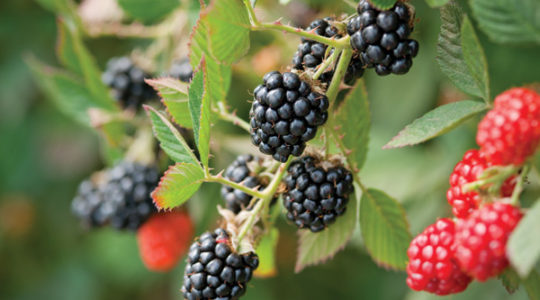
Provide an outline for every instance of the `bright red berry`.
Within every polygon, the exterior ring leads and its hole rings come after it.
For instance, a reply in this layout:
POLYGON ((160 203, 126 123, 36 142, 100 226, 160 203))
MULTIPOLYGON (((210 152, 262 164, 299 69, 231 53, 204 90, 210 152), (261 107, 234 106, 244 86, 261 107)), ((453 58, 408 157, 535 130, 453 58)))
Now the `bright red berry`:
MULTIPOLYGON (((469 183, 476 181, 478 177, 486 168, 491 167, 491 164, 486 160, 485 156, 476 149, 466 151, 461 161, 457 163, 449 179, 450 187, 447 192, 447 199, 452 208, 454 215, 459 218, 466 218, 473 210, 477 209, 481 201, 480 196, 477 192, 473 191, 465 193, 462 190, 463 186, 469 183)), ((508 197, 512 194, 515 184, 515 178, 514 176, 507 179, 503 184, 500 193, 501 197, 508 197)))
POLYGON ((458 221, 456 228, 456 257, 461 269, 471 276, 480 281, 484 281, 491 277, 495 276, 502 272, 509 263, 506 256, 506 244, 509 236, 517 225, 523 215, 518 208, 511 205, 499 202, 495 202, 487 205, 471 213, 469 217, 458 221))
POLYGON ((494 108, 488 112, 478 127, 477 138, 477 142, 481 147, 481 152, 486 155, 487 160, 491 162, 495 165, 520 165, 530 156, 535 152, 540 141, 540 95, 530 89, 522 88, 513 88, 497 96, 494 103, 494 108))
POLYGON ((407 253, 409 258, 409 263, 407 267, 407 271, 408 277, 406 282, 411 289, 418 291, 427 291, 439 295, 444 295, 461 292, 467 287, 471 280, 470 277, 460 270, 454 257, 454 252, 455 248, 454 239, 455 224, 452 220, 446 218, 437 220, 435 224, 429 226, 420 234, 412 240, 407 253))
POLYGON ((141 257, 145 265, 149 270, 156 271, 167 271, 173 268, 186 252, 192 239, 194 229, 190 217, 184 212, 172 211, 174 212, 162 213, 158 214, 152 217, 141 226, 137 233, 137 238, 141 257))

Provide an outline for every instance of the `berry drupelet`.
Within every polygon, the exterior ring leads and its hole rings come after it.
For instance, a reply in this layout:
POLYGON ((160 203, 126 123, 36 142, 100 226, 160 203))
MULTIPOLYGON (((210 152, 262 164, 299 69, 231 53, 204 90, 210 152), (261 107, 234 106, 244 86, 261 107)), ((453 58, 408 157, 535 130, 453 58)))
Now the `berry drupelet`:
POLYGON ((347 28, 347 32, 351 37, 351 45, 355 51, 359 54, 365 64, 370 68, 374 68, 377 74, 383 76, 391 73, 398 74, 404 74, 408 72, 412 65, 412 59, 417 55, 419 46, 418 41, 408 38, 413 30, 413 25, 414 15, 408 5, 403 2, 399 1, 389 10, 379 10, 373 6, 366 0, 361 0, 357 8, 358 15, 349 21, 347 28))
POLYGON ((295 161, 288 169, 288 174, 285 179, 287 189, 283 196, 283 201, 284 205, 287 210, 287 218, 296 224, 301 229, 305 228, 314 232, 318 232, 324 230, 328 226, 335 222, 336 218, 344 214, 350 195, 354 189, 352 184, 353 177, 350 171, 339 165, 322 167, 329 162, 322 162, 311 156, 305 156, 295 161))
MULTIPOLYGON (((262 159, 258 157, 256 158, 252 155, 240 155, 227 168, 224 173, 225 178, 237 183, 243 183, 243 185, 249 188, 253 188, 258 187, 261 191, 266 186, 255 174, 253 168, 262 163, 262 159)), ((226 208, 237 214, 243 209, 248 207, 253 197, 239 190, 224 185, 221 189, 221 194, 226 203, 226 208)))
POLYGON ((275 71, 266 74, 263 79, 263 83, 254 89, 254 100, 250 113, 251 138, 254 145, 258 146, 260 151, 264 154, 271 155, 276 161, 285 162, 290 155, 299 156, 303 153, 307 142, 316 136, 317 128, 325 123, 328 117, 329 102, 326 96, 314 91, 308 83, 300 79, 297 74, 289 72, 282 73, 275 71))
POLYGON ((152 87, 145 83, 144 79, 151 76, 135 65, 129 57, 123 57, 111 58, 107 63, 106 70, 102 75, 102 80, 106 85, 112 89, 113 97, 120 103, 123 108, 138 109, 140 105, 156 97, 156 93, 152 87))
POLYGON ((241 254, 235 252, 231 247, 230 236, 224 229, 219 228, 212 232, 207 232, 201 235, 199 239, 191 245, 188 255, 187 264, 184 274, 184 280, 182 290, 184 298, 189 300, 194 299, 238 299, 246 292, 247 284, 250 280, 254 270, 258 267, 259 261, 258 257, 255 253, 241 254))
POLYGON ((191 81, 193 74, 193 69, 188 58, 185 58, 181 60, 177 60, 173 62, 169 71, 169 76, 179 79, 179 80, 187 83, 191 81))

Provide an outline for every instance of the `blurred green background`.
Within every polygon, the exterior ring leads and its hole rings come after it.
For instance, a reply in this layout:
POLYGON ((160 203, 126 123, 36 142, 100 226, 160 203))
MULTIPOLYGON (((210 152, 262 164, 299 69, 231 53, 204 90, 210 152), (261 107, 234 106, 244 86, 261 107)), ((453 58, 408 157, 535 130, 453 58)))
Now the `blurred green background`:
MULTIPOLYGON (((89 232, 82 229, 70 212, 70 203, 79 182, 93 172, 104 167, 100 154, 99 136, 89 128, 79 125, 57 110, 37 87, 24 58, 32 55, 51 65, 58 65, 55 55, 56 23, 54 14, 32 0, 1 0, 0 8, 0 299, 180 299, 183 263, 167 275, 147 272, 139 258, 134 235, 105 229, 89 232)), ((435 60, 437 36, 440 24, 438 11, 427 6, 424 1, 413 0, 419 21, 413 34, 420 42, 420 52, 411 71, 405 76, 378 77, 371 71, 365 76, 372 113, 372 132, 367 164, 360 174, 366 184, 383 190, 404 204, 413 236, 437 218, 450 215, 445 196, 448 175, 466 150, 475 146, 474 139, 477 120, 472 120, 452 132, 423 145, 405 149, 381 150, 382 146, 408 123, 440 104, 465 99, 441 73, 435 60)), ((253 280, 245 299, 433 299, 429 294, 410 292, 405 283, 406 274, 377 267, 363 249, 359 231, 344 250, 326 264, 308 268, 298 274, 294 274, 296 236, 294 228, 281 219, 279 223, 281 234, 277 253, 278 271, 276 277, 253 280)), ((250 93, 264 73, 275 68, 285 70, 299 41, 297 37, 276 32, 252 33, 252 46, 249 54, 234 67, 233 83, 228 100, 243 119, 248 115, 250 93)), ((540 47, 499 45, 490 42, 481 31, 477 31, 487 56, 493 96, 510 87, 540 81, 540 47)), ((346 2, 297 0, 283 6, 276 1, 259 1, 256 12, 267 22, 281 17, 297 25, 306 25, 315 18, 354 11, 346 2)), ((214 225, 217 217, 215 205, 219 203, 219 186, 210 183, 188 203, 199 233, 214 225)), ((250 147, 246 136, 228 124, 219 124, 213 128, 214 139, 227 150, 214 159, 217 168, 226 166, 238 152, 250 147)), ((128 53, 135 47, 147 45, 147 40, 107 38, 85 39, 102 68, 109 57, 128 53)), ((509 296, 497 280, 481 284, 475 283, 465 292, 450 299, 527 299, 523 289, 509 296)), ((528 183, 525 199, 529 199, 540 193, 536 174, 528 183)), ((197 15, 191 4, 191 16, 197 15)), ((187 36, 180 41, 187 44, 187 36)))

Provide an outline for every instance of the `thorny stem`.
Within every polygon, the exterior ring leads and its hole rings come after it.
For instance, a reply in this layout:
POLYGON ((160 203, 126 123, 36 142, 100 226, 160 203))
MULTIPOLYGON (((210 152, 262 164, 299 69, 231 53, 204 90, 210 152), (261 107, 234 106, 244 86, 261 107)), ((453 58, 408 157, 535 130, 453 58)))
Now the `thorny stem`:
POLYGON ((331 104, 335 100, 339 91, 340 84, 346 72, 351 59, 353 53, 351 48, 345 48, 342 52, 340 57, 332 80, 327 90, 326 94, 331 104))
POLYGON ((317 80, 324 72, 339 56, 339 55, 342 51, 342 49, 334 49, 334 51, 331 56, 326 59, 318 68, 317 72, 314 74, 312 78, 315 80, 317 80))
POLYGON ((278 171, 270 183, 262 192, 261 197, 257 197, 260 199, 250 212, 250 216, 248 218, 242 226, 240 233, 238 235, 238 243, 240 243, 245 236, 253 227, 256 221, 264 207, 268 207, 278 188, 289 166, 293 159, 292 155, 286 163, 281 164, 278 171))
POLYGON ((245 186, 239 183, 234 182, 225 178, 220 175, 212 175, 208 173, 210 172, 206 172, 205 182, 215 182, 230 186, 231 187, 235 189, 240 190, 243 192, 256 198, 262 198, 266 195, 265 194, 245 186))
POLYGON ((245 131, 250 132, 250 127, 249 123, 248 123, 234 113, 229 112, 222 101, 217 103, 217 108, 213 108, 214 111, 218 114, 221 119, 232 123, 240 127, 245 130, 245 131))
POLYGON ((495 183, 502 183, 505 179, 514 174, 517 173, 520 168, 519 166, 507 166, 509 167, 499 168, 500 171, 492 176, 486 177, 488 178, 483 178, 467 184, 462 187, 462 191, 466 193, 472 191, 477 190, 487 185, 495 183))
POLYGON ((526 178, 530 170, 531 166, 530 164, 526 164, 523 168, 521 172, 520 176, 513 191, 511 198, 511 204, 516 206, 519 202, 519 197, 523 189, 523 185, 526 178))
POLYGON ((349 47, 349 37, 339 38, 341 39, 329 38, 320 36, 310 31, 306 31, 302 29, 282 24, 279 21, 274 23, 261 23, 252 25, 251 29, 255 31, 268 30, 277 30, 286 32, 290 33, 310 39, 339 49, 345 49, 349 47))

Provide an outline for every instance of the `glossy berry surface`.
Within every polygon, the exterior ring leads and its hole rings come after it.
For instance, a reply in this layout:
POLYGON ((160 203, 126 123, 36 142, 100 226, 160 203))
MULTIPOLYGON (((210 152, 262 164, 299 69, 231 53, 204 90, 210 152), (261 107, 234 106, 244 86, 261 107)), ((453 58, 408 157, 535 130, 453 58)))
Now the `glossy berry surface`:
POLYGON ((106 69, 102 76, 102 80, 109 88, 110 86, 114 98, 120 103, 123 108, 138 109, 141 105, 149 100, 156 98, 156 93, 152 87, 145 83, 144 79, 150 77, 150 75, 146 73, 140 68, 136 66, 130 58, 124 56, 122 57, 111 58, 107 63, 106 69))
POLYGON ((487 205, 471 213, 468 218, 459 220, 456 227, 456 258, 461 269, 478 281, 484 281, 492 277, 499 275, 509 264, 506 254, 506 244, 510 235, 519 222, 522 216, 521 212, 518 208, 511 205, 499 202, 495 202, 487 205))
POLYGON ((391 9, 381 11, 372 6, 367 0, 361 0, 357 8, 358 15, 350 20, 347 27, 347 31, 351 38, 351 45, 364 64, 369 68, 374 68, 377 74, 382 76, 390 74, 404 74, 408 72, 412 65, 412 59, 417 55, 419 46, 418 41, 408 38, 414 28, 412 27, 414 16, 408 6, 399 0, 391 9))
POLYGON ((192 239, 194 230, 192 222, 188 214, 184 212, 174 211, 172 212, 160 213, 153 216, 142 225, 137 232, 137 241, 141 258, 146 267, 150 270, 155 271, 168 271, 174 268, 183 255, 186 254, 189 244, 192 239))
POLYGON ((407 283, 410 288, 417 291, 425 291, 439 295, 446 295, 454 293, 458 293, 466 289, 471 281, 470 277, 459 269, 457 262, 454 256, 455 248, 454 240, 455 226, 453 221, 445 218, 437 220, 435 223, 429 226, 420 234, 412 240, 407 252, 409 260, 407 267, 407 283))
POLYGON ((184 298, 189 300, 196 299, 239 299, 246 291, 247 285, 251 278, 254 270, 258 267, 259 261, 258 257, 255 253, 241 254, 236 253, 231 247, 230 236, 224 229, 219 228, 212 232, 207 232, 201 235, 199 239, 191 245, 189 250, 182 291, 184 298))
POLYGON ((480 146, 480 150, 486 157, 491 162, 495 165, 521 165, 529 156, 533 155, 538 147, 540 140, 540 95, 532 90, 524 88, 513 88, 497 96, 494 102, 494 108, 490 110, 479 124, 476 140, 480 146))
POLYGON ((325 95, 315 92, 308 83, 300 79, 297 74, 289 72, 282 73, 275 71, 266 74, 263 79, 263 83, 255 88, 254 93, 255 98, 250 111, 251 140, 253 144, 259 147, 260 152, 267 155, 271 155, 276 161, 285 162, 290 155, 299 156, 303 153, 307 142, 316 136, 317 128, 325 123, 328 117, 328 111, 329 101, 325 95))
POLYGON ((296 225, 299 229, 308 229, 315 233, 323 230, 334 222, 337 218, 345 213, 350 194, 354 191, 352 183, 353 177, 350 171, 341 166, 333 166, 326 169, 320 166, 320 162, 311 156, 305 156, 292 163, 288 170, 288 174, 285 179, 287 189, 283 196, 283 203, 287 211, 287 218, 296 225))
MULTIPOLYGON (((447 192, 447 199, 452 208, 453 214, 459 218, 466 218, 471 212, 479 207, 481 200, 480 195, 475 191, 463 192, 462 188, 467 184, 477 180, 484 170, 492 166, 486 159, 485 156, 475 149, 466 151, 461 161, 457 163, 453 171, 450 176, 450 187, 447 192)), ((515 185, 515 177, 509 177, 503 184, 500 192, 500 196, 505 197, 511 196, 515 185)))

